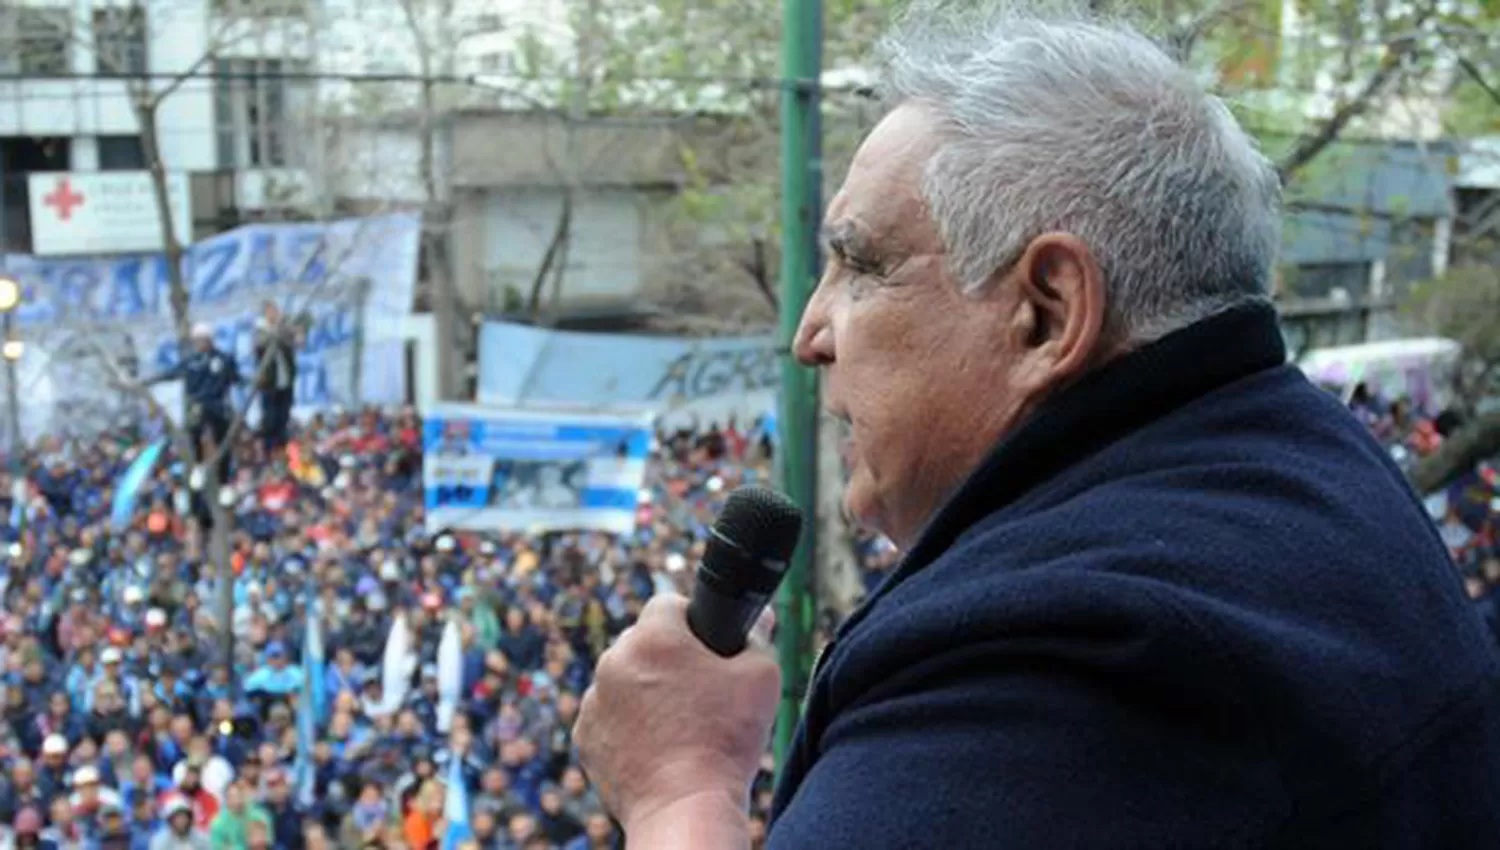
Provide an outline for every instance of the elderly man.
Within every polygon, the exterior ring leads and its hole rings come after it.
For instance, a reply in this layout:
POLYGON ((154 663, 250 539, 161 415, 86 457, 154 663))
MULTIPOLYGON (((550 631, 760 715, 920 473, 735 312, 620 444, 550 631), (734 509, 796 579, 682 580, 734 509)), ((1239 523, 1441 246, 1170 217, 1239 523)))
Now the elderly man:
MULTIPOLYGON (((1500 681, 1496 658, 1434 531, 1390 460, 1341 406, 1291 368, 1267 294, 1278 240, 1278 177, 1224 108, 1146 39, 1114 26, 1004 12, 985 17, 913 19, 888 42, 888 90, 895 106, 860 148, 827 217, 831 259, 793 342, 798 358, 823 369, 827 407, 849 423, 847 509, 904 549, 904 560, 841 629, 821 658, 777 792, 768 848, 1043 847, 1482 847, 1500 843, 1500 681)), ((684 624, 684 600, 658 597, 602 661, 575 734, 581 753, 633 847, 748 847, 747 795, 779 695, 776 666, 760 651, 722 660, 698 645, 684 624)))

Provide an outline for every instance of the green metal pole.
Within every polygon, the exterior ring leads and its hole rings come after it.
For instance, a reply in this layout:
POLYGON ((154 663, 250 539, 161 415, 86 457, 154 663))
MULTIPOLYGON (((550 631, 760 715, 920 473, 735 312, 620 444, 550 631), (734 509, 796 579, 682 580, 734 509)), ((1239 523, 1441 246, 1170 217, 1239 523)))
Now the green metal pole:
POLYGON ((809 181, 817 114, 818 54, 816 47, 821 15, 820 0, 783 0, 781 122, 782 196, 781 203, 782 245, 780 295, 781 389, 778 421, 781 482, 790 497, 805 513, 802 536, 777 599, 777 648, 784 681, 774 741, 777 767, 784 766, 799 718, 810 669, 811 601, 810 586, 816 549, 816 438, 818 395, 816 372, 797 363, 789 347, 814 284, 814 247, 819 215, 809 181))

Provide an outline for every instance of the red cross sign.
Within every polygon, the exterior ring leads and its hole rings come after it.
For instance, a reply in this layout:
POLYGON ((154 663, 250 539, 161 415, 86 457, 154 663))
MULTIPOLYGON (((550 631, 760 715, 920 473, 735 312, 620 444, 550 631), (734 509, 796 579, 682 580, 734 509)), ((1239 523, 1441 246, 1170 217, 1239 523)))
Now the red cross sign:
POLYGON ((66 176, 59 179, 53 192, 43 196, 43 203, 55 209, 61 221, 66 222, 70 220, 74 208, 82 205, 85 200, 85 195, 73 191, 70 181, 66 176))

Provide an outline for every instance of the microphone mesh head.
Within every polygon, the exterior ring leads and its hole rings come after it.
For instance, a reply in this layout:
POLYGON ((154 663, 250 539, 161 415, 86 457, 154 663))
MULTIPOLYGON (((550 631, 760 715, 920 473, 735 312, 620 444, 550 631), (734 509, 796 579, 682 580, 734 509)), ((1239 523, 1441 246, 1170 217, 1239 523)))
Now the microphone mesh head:
POLYGON ((715 524, 716 530, 724 537, 756 556, 784 562, 789 560, 798 542, 803 520, 802 512, 788 497, 776 491, 759 487, 742 487, 731 493, 715 524))

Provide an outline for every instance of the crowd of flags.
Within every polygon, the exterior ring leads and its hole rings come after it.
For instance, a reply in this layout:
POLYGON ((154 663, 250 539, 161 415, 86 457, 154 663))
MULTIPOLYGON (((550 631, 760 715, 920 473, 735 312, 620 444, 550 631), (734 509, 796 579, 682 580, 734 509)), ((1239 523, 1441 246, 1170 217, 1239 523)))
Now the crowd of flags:
MULTIPOLYGON (((298 802, 311 807, 316 801, 316 773, 312 755, 317 730, 327 717, 325 678, 325 650, 321 604, 314 600, 308 604, 302 663, 303 680, 297 708, 297 749, 295 765, 295 788, 298 802)), ((463 650, 461 628, 456 619, 450 619, 445 628, 438 652, 439 728, 445 732, 451 728, 461 697, 463 650)), ((388 688, 384 698, 398 702, 404 700, 415 665, 412 638, 403 616, 397 614, 388 637, 383 662, 383 675, 388 688)), ((447 827, 442 844, 443 850, 450 850, 471 836, 468 797, 462 770, 463 759, 457 758, 450 763, 445 804, 447 827)))

